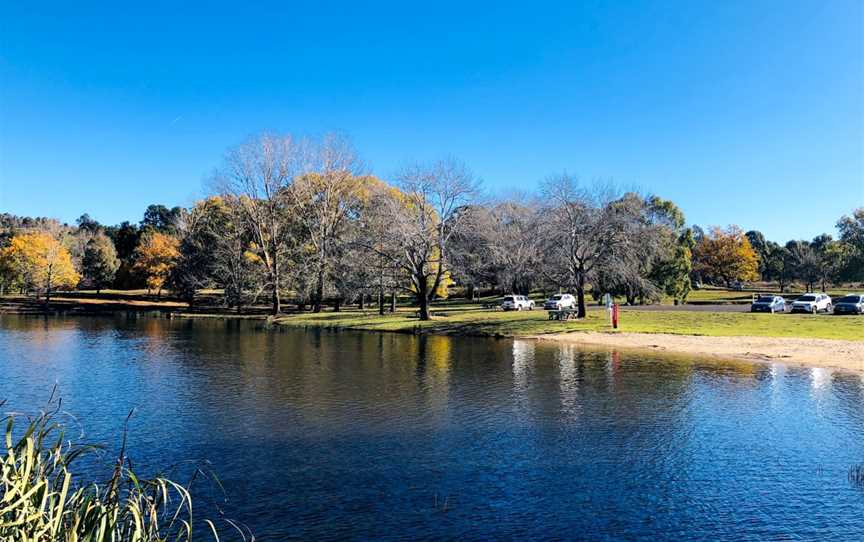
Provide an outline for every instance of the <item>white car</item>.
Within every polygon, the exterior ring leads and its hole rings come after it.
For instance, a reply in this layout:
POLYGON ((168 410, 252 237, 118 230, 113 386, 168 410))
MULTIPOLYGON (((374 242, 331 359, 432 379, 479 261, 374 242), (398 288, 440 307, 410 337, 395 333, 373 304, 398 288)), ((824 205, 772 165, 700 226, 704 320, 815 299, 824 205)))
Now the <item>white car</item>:
POLYGON ((832 308, 832 302, 831 297, 823 293, 818 294, 814 293, 810 294, 805 294, 797 298, 792 304, 791 312, 806 312, 814 314, 818 312, 831 312, 832 308))
POLYGON ((503 298, 501 305, 502 310, 506 311, 511 310, 521 311, 522 310, 533 310, 535 306, 534 302, 525 296, 517 295, 511 295, 503 298))
POLYGON ((556 294, 549 298, 544 304, 544 310, 554 310, 571 309, 576 306, 576 298, 571 294, 556 294))

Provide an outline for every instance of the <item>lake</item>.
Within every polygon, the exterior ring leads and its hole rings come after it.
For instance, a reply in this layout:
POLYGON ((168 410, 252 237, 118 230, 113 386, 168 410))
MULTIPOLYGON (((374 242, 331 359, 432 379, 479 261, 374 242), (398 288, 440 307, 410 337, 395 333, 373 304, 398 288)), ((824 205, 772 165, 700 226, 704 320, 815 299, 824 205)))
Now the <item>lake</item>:
POLYGON ((830 370, 586 350, 574 346, 527 341, 261 328, 256 322, 119 317, 46 318, 0 315, 0 398, 9 400, 2 411, 34 412, 44 405, 56 383, 65 410, 75 416, 87 439, 117 447, 127 413, 135 408, 129 427, 129 453, 140 471, 206 458, 223 482, 230 499, 224 506, 227 516, 247 524, 259 540, 314 539, 440 540, 445 539, 551 539, 861 540, 864 536, 864 488, 849 482, 849 468, 864 462, 864 381, 860 375, 830 370))

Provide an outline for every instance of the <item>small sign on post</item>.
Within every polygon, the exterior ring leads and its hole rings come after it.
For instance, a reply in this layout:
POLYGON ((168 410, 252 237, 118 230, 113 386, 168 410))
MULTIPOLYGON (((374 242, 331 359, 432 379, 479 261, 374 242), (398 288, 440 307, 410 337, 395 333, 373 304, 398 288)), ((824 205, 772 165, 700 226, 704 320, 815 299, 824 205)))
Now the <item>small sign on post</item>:
POLYGON ((607 311, 607 315, 611 324, 612 314, 612 309, 613 299, 610 293, 606 293, 603 297, 603 303, 607 311))
POLYGON ((619 306, 617 303, 612 305, 612 323, 613 329, 617 329, 618 328, 619 320, 619 306))

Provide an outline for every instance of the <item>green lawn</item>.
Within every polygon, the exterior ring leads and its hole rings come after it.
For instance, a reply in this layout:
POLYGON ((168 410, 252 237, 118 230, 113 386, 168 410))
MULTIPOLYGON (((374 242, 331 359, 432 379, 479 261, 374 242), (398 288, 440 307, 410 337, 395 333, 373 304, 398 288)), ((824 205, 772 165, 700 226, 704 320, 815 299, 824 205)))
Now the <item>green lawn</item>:
MULTIPOLYGON (((597 331, 612 332, 605 310, 592 310, 584 321, 557 322, 548 320, 545 311, 504 312, 478 309, 476 305, 452 305, 436 311, 434 320, 423 322, 416 318, 413 310, 401 309, 395 314, 379 316, 371 311, 365 313, 355 310, 314 314, 308 313, 279 317, 276 322, 282 325, 418 333, 436 333, 511 337, 571 331, 597 331)), ((864 317, 838 317, 827 315, 810 315, 731 313, 711 312, 622 310, 620 331, 715 336, 754 336, 840 339, 864 341, 864 317)))

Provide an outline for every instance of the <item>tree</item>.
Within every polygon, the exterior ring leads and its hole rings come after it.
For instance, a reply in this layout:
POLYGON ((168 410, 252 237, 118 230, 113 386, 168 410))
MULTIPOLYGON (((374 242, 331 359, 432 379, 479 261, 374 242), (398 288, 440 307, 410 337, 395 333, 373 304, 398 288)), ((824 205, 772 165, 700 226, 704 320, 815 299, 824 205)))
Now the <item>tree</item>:
POLYGON ((473 301, 476 297, 477 286, 481 284, 493 284, 497 282, 495 266, 493 259, 493 238, 496 233, 491 207, 479 205, 472 205, 462 211, 472 213, 472 227, 463 229, 452 237, 451 241, 450 266, 452 276, 457 283, 465 288, 465 294, 467 298, 473 301))
POLYGON ((50 300, 51 293, 58 289, 72 289, 79 283, 80 278, 73 265, 69 251, 51 234, 44 232, 33 232, 16 236, 11 240, 9 257, 13 258, 19 274, 27 288, 32 289, 36 292, 37 296, 43 292, 46 305, 50 300))
POLYGON ((182 216, 184 210, 178 206, 170 208, 160 204, 151 204, 146 209, 142 220, 140 224, 140 229, 144 231, 153 231, 170 235, 176 235, 178 223, 182 216))
POLYGON ((215 286, 215 276, 214 269, 216 264, 215 249, 223 228, 221 223, 224 219, 224 207, 220 197, 212 197, 195 203, 191 210, 182 212, 176 223, 175 230, 179 240, 179 254, 168 281, 172 291, 188 302, 191 308, 197 289, 215 286))
POLYGON ((207 221, 207 225, 214 230, 213 241, 213 267, 212 271, 217 283, 223 287, 226 305, 235 308, 240 312, 250 292, 255 292, 250 296, 253 301, 259 296, 261 288, 260 281, 256 278, 261 275, 254 270, 256 257, 250 250, 250 233, 245 227, 243 207, 235 197, 223 196, 211 200, 212 212, 219 218, 207 221))
POLYGON ((314 276, 312 297, 314 313, 321 311, 326 286, 331 270, 333 256, 344 248, 349 219, 356 217, 362 203, 364 182, 356 175, 360 173, 361 165, 351 144, 346 138, 331 134, 314 147, 312 154, 314 161, 311 167, 312 171, 296 177, 286 191, 292 205, 292 211, 303 228, 303 237, 311 246, 309 267, 314 276))
POLYGON ((819 262, 817 274, 822 290, 825 291, 828 283, 833 283, 841 278, 842 272, 847 255, 846 247, 840 242, 834 240, 830 234, 821 234, 813 239, 809 244, 815 252, 819 262))
POLYGON ((633 257, 633 251, 639 241, 628 234, 628 224, 632 219, 629 207, 622 205, 610 205, 612 198, 608 190, 599 187, 592 191, 580 188, 577 180, 566 174, 548 178, 543 185, 543 195, 546 207, 543 211, 544 222, 542 226, 543 254, 542 269, 545 277, 559 288, 575 291, 578 303, 577 317, 584 318, 587 314, 585 296, 589 284, 600 280, 603 273, 615 267, 617 261, 633 257))
POLYGON ((448 277, 448 258, 450 254, 450 241, 453 236, 467 227, 470 214, 463 211, 477 193, 478 184, 470 170, 462 163, 451 157, 432 164, 413 164, 403 169, 397 176, 400 191, 386 191, 379 200, 381 207, 376 210, 383 219, 390 223, 379 246, 366 246, 403 273, 407 281, 407 291, 413 294, 418 305, 421 320, 430 320, 429 304, 448 277))
POLYGON ((113 241, 118 258, 123 261, 127 261, 132 258, 140 240, 141 232, 137 226, 127 221, 125 221, 118 225, 106 228, 106 234, 113 241))
POLYGON ((184 212, 176 228, 180 236, 179 255, 169 280, 170 287, 192 306, 198 289, 220 286, 224 289, 225 302, 227 306, 241 308, 244 302, 244 296, 252 283, 253 270, 250 260, 245 253, 247 242, 240 209, 236 202, 221 196, 212 196, 195 203, 190 212, 184 212))
POLYGON ((87 242, 84 252, 82 265, 84 278, 97 290, 97 296, 100 290, 112 283, 120 263, 113 243, 104 233, 98 232, 87 242))
POLYGON ((819 255, 812 245, 806 241, 789 241, 786 245, 790 257, 791 265, 795 277, 805 283, 808 292, 813 291, 814 284, 819 281, 821 273, 821 263, 819 255))
POLYGON ((769 249, 767 240, 761 232, 754 230, 750 230, 745 234, 751 246, 758 256, 759 258, 759 270, 760 276, 763 280, 767 280, 766 271, 766 263, 769 256, 769 249))
POLYGON ((540 226, 539 207, 535 204, 510 201, 501 201, 489 208, 488 217, 484 220, 475 220, 473 224, 480 227, 473 227, 468 230, 480 235, 479 241, 463 249, 469 254, 475 254, 486 261, 486 274, 493 276, 497 285, 511 292, 525 295, 529 294, 532 286, 538 279, 537 265, 541 258, 538 234, 540 226))
POLYGON ((720 279, 729 287, 733 281, 753 281, 759 279, 759 260, 749 241, 742 231, 736 226, 730 226, 725 229, 715 227, 698 242, 694 250, 694 268, 703 276, 713 279, 720 279))
POLYGON ((14 289, 23 289, 24 285, 18 267, 14 251, 11 246, 3 246, 0 250, 0 295, 4 295, 14 289))
POLYGON ((179 257, 179 241, 171 236, 156 232, 149 232, 144 234, 136 251, 134 269, 144 277, 148 290, 156 290, 159 297, 163 287, 168 280, 179 257))
POLYGON ((253 240, 252 251, 260 262, 265 275, 265 281, 271 292, 272 311, 275 315, 281 312, 281 290, 285 264, 282 260, 293 240, 285 191, 291 181, 298 175, 304 172, 305 143, 290 136, 261 135, 229 150, 222 168, 216 173, 214 181, 222 194, 237 202, 242 210, 245 224, 253 240))
POLYGON ((840 274, 842 279, 852 281, 864 281, 864 206, 853 211, 851 215, 841 217, 837 225, 846 258, 840 274))
POLYGON ((651 271, 651 279, 656 284, 669 296, 678 301, 684 301, 689 294, 691 288, 692 252, 695 245, 691 229, 685 228, 675 239, 670 248, 667 248, 667 255, 660 260, 651 271))
POLYGON ((94 219, 88 214, 84 213, 76 221, 79 230, 84 230, 92 234, 95 234, 103 229, 100 223, 94 219))
POLYGON ((115 275, 114 286, 122 288, 135 288, 140 287, 143 283, 139 282, 139 278, 135 274, 133 269, 135 251, 139 244, 142 232, 135 224, 125 221, 118 225, 106 227, 105 230, 106 235, 111 239, 114 245, 120 265, 115 275))
POLYGON ((781 293, 785 292, 787 285, 794 279, 795 273, 793 258, 789 250, 785 247, 769 241, 767 245, 766 259, 764 264, 765 278, 769 280, 776 280, 781 293))
POLYGON ((350 246, 354 264, 346 266, 354 269, 356 286, 361 295, 359 299, 363 302, 362 292, 367 288, 377 296, 379 314, 385 314, 385 296, 389 291, 391 299, 395 299, 395 292, 405 281, 405 273, 392 230, 393 224, 388 209, 398 208, 403 200, 402 194, 395 188, 374 177, 366 177, 364 191, 367 195, 358 220, 354 225, 350 246))

